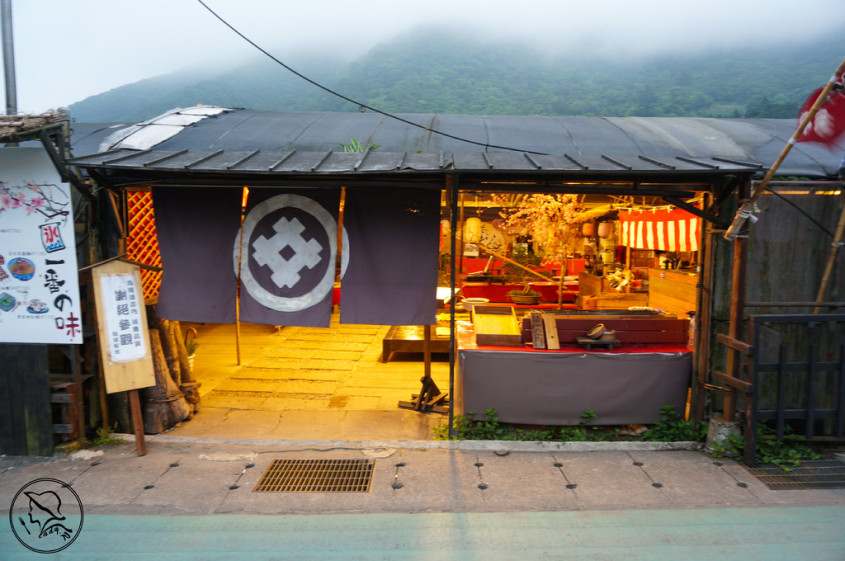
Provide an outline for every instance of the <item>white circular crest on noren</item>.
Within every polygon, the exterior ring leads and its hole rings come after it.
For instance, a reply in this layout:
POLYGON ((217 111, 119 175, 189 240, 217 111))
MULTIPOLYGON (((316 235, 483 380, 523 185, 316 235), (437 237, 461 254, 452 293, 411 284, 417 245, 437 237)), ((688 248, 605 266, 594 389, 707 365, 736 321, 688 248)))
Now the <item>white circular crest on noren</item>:
MULTIPOLYGON (((240 249, 237 235, 234 246, 234 270, 237 271, 239 256, 241 260, 241 280, 248 293, 258 302, 268 308, 284 312, 293 312, 307 309, 322 301, 333 288, 334 280, 334 264, 337 251, 337 224, 333 216, 318 203, 307 197, 289 193, 274 196, 258 204, 249 212, 244 221, 240 249), (313 216, 323 227, 327 234, 329 254, 327 258, 321 258, 321 262, 327 259, 329 264, 323 277, 311 291, 298 297, 280 297, 263 288, 252 274, 249 265, 249 260, 254 258, 250 241, 255 228, 263 218, 273 212, 284 208, 296 208, 313 216)), ((348 248, 347 236, 344 228, 343 246, 348 248)), ((348 260, 344 259, 343 271, 348 260)))

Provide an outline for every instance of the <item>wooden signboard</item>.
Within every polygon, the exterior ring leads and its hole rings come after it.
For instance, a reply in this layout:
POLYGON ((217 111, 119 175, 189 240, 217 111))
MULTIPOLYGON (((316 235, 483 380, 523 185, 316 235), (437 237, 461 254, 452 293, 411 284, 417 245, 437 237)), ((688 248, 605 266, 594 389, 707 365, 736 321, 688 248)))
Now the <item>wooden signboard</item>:
MULTIPOLYGON (((560 349, 556 320, 554 314, 544 313, 542 316, 543 323, 545 328, 546 342, 546 347, 551 350, 556 350, 560 349)), ((532 319, 533 321, 533 314, 532 319)))
POLYGON ((95 266, 92 270, 97 316, 101 358, 107 394, 153 386, 156 384, 139 267, 121 260, 114 260, 95 266))
POLYGON ((546 349, 546 345, 545 326, 542 312, 534 310, 530 312, 533 348, 539 350, 546 349))

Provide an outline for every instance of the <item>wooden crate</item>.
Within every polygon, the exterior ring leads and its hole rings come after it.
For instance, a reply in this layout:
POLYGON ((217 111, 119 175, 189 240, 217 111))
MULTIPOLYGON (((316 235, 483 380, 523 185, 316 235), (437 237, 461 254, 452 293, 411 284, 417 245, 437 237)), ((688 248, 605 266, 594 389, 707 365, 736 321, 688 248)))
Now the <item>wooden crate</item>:
POLYGON ((522 336, 513 306, 493 306, 475 305, 472 310, 473 323, 477 345, 491 345, 522 346, 522 336))
POLYGON ((596 309, 623 309, 635 306, 648 306, 649 298, 648 293, 614 293, 609 292, 596 295, 596 309))

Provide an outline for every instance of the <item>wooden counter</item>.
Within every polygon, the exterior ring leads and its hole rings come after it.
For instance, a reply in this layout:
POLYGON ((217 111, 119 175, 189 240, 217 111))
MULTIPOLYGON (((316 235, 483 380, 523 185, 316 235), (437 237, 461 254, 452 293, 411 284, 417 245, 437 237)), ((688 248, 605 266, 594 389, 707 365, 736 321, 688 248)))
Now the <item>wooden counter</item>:
POLYGON ((666 405, 683 412, 691 376, 693 355, 684 344, 622 344, 611 350, 585 350, 577 345, 562 343, 559 350, 535 350, 528 346, 518 347, 483 346, 477 344, 472 329, 458 326, 458 358, 454 396, 455 413, 461 415, 495 409, 500 420, 507 423, 542 425, 579 425, 584 409, 594 410, 598 415, 597 424, 616 425, 657 423, 660 419, 660 409, 666 405))
POLYGON ((696 310, 697 302, 697 285, 699 281, 698 275, 682 271, 649 268, 648 272, 649 276, 649 306, 675 315, 680 318, 687 318, 687 312, 696 310))
POLYGON ((626 309, 633 306, 649 306, 647 292, 631 292, 617 291, 610 288, 606 278, 582 271, 579 275, 579 297, 576 303, 583 309, 626 309))

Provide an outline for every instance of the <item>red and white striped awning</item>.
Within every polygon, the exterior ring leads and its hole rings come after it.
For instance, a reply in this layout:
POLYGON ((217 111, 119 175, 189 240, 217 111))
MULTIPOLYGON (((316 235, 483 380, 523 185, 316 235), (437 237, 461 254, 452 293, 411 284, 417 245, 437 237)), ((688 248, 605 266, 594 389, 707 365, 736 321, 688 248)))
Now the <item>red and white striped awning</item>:
POLYGON ((634 249, 638 249, 680 252, 698 251, 698 242, 700 234, 701 219, 684 210, 649 210, 619 211, 621 235, 620 245, 634 249))

